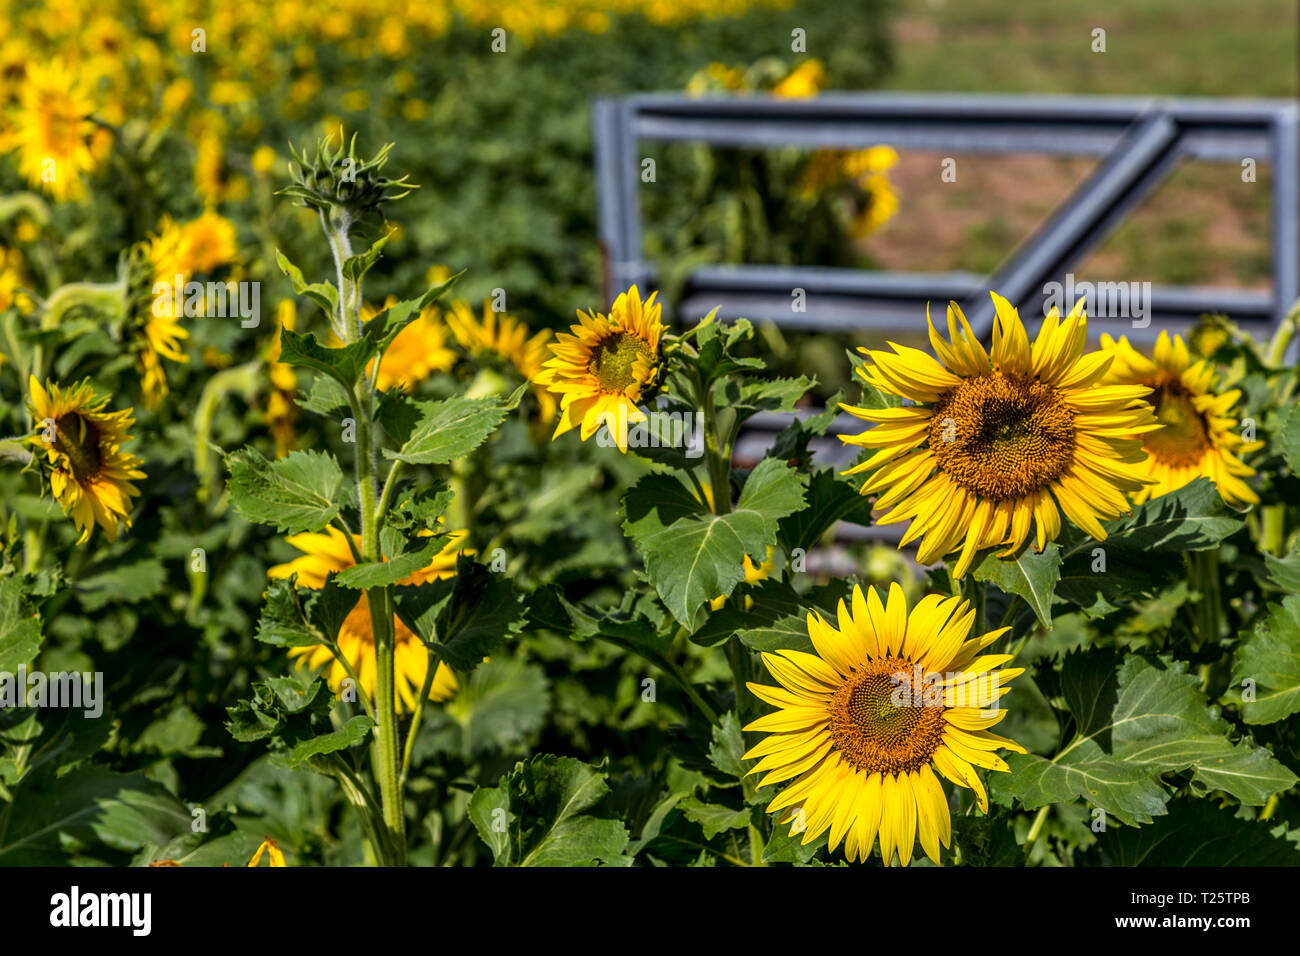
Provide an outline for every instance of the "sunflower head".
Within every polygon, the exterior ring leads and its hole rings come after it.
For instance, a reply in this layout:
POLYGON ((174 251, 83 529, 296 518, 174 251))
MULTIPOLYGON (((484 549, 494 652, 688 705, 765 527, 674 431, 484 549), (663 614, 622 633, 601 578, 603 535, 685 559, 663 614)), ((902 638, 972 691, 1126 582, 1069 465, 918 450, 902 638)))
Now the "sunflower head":
POLYGON ((1060 513, 1098 540, 1107 537, 1101 522, 1131 511, 1128 498, 1151 482, 1143 473, 1143 435, 1160 427, 1144 398, 1152 389, 1138 383, 1101 383, 1112 361, 1109 352, 1085 353, 1086 319, 1079 304, 1064 320, 1053 309, 1032 344, 1015 308, 997 294, 991 353, 979 342, 956 303, 949 306, 947 340, 929 323, 929 336, 935 355, 890 343, 892 351, 859 349, 870 361, 857 372, 871 387, 911 404, 882 408, 841 407, 875 427, 842 440, 873 452, 847 473, 873 472, 862 486, 862 494, 877 494, 876 507, 886 511, 879 523, 912 522, 901 543, 921 539, 917 560, 926 565, 956 550, 955 577, 966 574, 980 549, 1001 546, 1008 555, 1025 545, 1033 525, 1040 550, 1060 532, 1060 513))
POLYGON ((636 285, 617 297, 608 315, 578 312, 579 324, 571 326, 570 333, 560 333, 551 348, 552 357, 534 379, 559 397, 561 414, 554 438, 578 426, 582 440, 587 440, 605 424, 621 450, 626 452, 628 424, 646 420, 639 406, 651 397, 659 379, 661 363, 660 344, 663 332, 660 303, 655 292, 643 302, 636 285))
POLYGON ((121 450, 121 446, 132 439, 127 432, 133 421, 131 408, 115 412, 105 411, 109 396, 97 396, 88 381, 65 389, 53 383, 40 384, 33 376, 29 382, 29 407, 36 422, 36 432, 29 440, 46 454, 52 492, 81 532, 78 544, 86 542, 95 525, 101 526, 111 542, 115 539, 120 525, 130 528, 131 499, 140 493, 132 481, 145 477, 140 459, 121 450))
POLYGON ((1150 398, 1160 429, 1144 434, 1145 461, 1141 465, 1150 483, 1133 494, 1138 502, 1179 489, 1199 476, 1211 479, 1226 502, 1241 509, 1260 500, 1245 479, 1256 472, 1242 461, 1240 456, 1264 448, 1264 442, 1245 440, 1233 411, 1242 394, 1238 388, 1217 392, 1214 366, 1206 359, 1194 361, 1183 339, 1161 332, 1150 358, 1138 351, 1123 337, 1117 341, 1105 334, 1100 339, 1103 350, 1114 358, 1105 381, 1116 384, 1145 386, 1151 390, 1150 398))
POLYGON ((840 601, 836 627, 814 611, 808 615, 808 631, 816 654, 787 650, 761 655, 768 671, 780 686, 747 685, 756 696, 779 709, 744 727, 768 735, 744 756, 759 762, 748 772, 764 774, 758 786, 784 785, 768 806, 806 845, 828 830, 831 851, 843 841, 849 861, 866 861, 878 839, 883 862, 910 863, 916 839, 935 863, 952 836, 948 802, 939 778, 974 791, 980 809, 987 812, 987 795, 976 769, 1008 770, 997 749, 1025 752, 1017 743, 989 732, 1007 713, 995 705, 1022 669, 1002 669, 1011 656, 981 653, 1009 629, 1005 628, 968 639, 975 613, 962 598, 927 595, 909 613, 901 587, 893 583, 885 601, 875 589, 854 588, 851 607, 840 601))

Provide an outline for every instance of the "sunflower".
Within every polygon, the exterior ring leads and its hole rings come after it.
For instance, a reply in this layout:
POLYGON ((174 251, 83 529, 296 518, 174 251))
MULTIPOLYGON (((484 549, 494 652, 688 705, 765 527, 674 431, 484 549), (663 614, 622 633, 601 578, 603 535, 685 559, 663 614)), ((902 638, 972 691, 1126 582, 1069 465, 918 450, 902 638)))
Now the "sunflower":
POLYGON ((1238 457, 1264 447, 1263 441, 1246 442, 1240 434, 1233 410, 1241 396, 1239 388, 1215 394, 1215 370, 1206 359, 1194 363, 1182 338, 1161 331, 1150 359, 1137 351, 1124 336, 1117 343, 1110 335, 1101 335, 1100 345, 1114 358, 1105 379, 1108 384, 1145 386, 1153 390, 1149 400, 1162 427, 1143 436, 1147 455, 1143 472, 1155 482, 1133 492, 1135 503, 1176 490, 1201 475, 1213 480, 1225 502, 1241 509, 1260 500, 1255 492, 1243 479, 1256 473, 1238 457))
POLYGON ((220 267, 233 263, 239 254, 236 228, 233 222, 209 208, 200 216, 181 227, 178 253, 182 263, 190 272, 211 273, 220 267))
POLYGON ((145 244, 142 268, 149 274, 141 280, 150 283, 149 305, 140 320, 139 332, 134 343, 137 370, 140 377, 145 407, 157 410, 169 390, 163 359, 183 364, 189 360, 182 349, 182 343, 189 335, 176 314, 173 290, 178 281, 183 285, 188 272, 182 228, 169 217, 163 217, 158 233, 145 244), (152 295, 153 289, 162 289, 162 294, 152 295))
POLYGON ((1035 525, 1038 551, 1057 537, 1062 523, 1058 511, 1097 540, 1106 538, 1101 522, 1132 511, 1127 498, 1146 484, 1142 435, 1161 427, 1143 399, 1152 389, 1138 384, 1100 384, 1112 361, 1109 352, 1084 353, 1087 323, 1080 304, 1062 321, 1055 310, 1046 317, 1032 346, 1015 308, 994 292, 995 315, 991 357, 978 340, 955 302, 947 310, 949 341, 938 334, 927 316, 930 341, 939 360, 920 350, 890 343, 893 352, 859 349, 873 363, 857 372, 874 388, 913 403, 899 407, 876 408, 840 407, 876 427, 842 440, 875 451, 846 474, 874 471, 861 488, 863 494, 879 494, 876 507, 890 510, 878 520, 882 525, 912 519, 901 545, 919 538, 918 563, 929 564, 954 551, 961 552, 951 573, 964 576, 979 550, 1002 545, 1006 556, 1020 550, 1035 525))
POLYGON ((458 343, 476 358, 495 357, 509 364, 522 377, 534 385, 532 390, 538 402, 542 422, 550 422, 555 417, 556 401, 550 391, 535 382, 550 354, 548 346, 553 336, 548 328, 530 336, 528 327, 508 314, 495 312, 485 303, 481 320, 476 317, 467 303, 459 301, 452 303, 445 317, 447 324, 458 343))
POLYGON ((83 80, 57 60, 44 63, 34 59, 28 66, 22 90, 20 107, 15 117, 12 144, 19 152, 19 171, 32 185, 44 188, 58 201, 78 199, 84 195, 82 175, 94 169, 97 163, 92 148, 96 128, 90 117, 94 110, 94 103, 83 80))
POLYGON ((140 495, 132 480, 145 478, 141 459, 121 450, 122 445, 132 440, 127 431, 134 421, 131 408, 113 412, 105 411, 109 396, 96 396, 88 380, 65 390, 49 382, 43 388, 33 375, 29 380, 29 407, 37 425, 30 442, 45 450, 48 463, 52 466, 50 481, 52 491, 81 533, 77 543, 85 543, 97 523, 112 542, 116 539, 119 524, 130 527, 131 498, 140 495))
POLYGON ((280 303, 275 314, 275 335, 268 351, 269 378, 271 388, 267 403, 266 413, 269 431, 274 439, 277 458, 285 457, 292 450, 295 440, 295 422, 298 417, 296 398, 298 383, 295 367, 279 362, 281 351, 281 334, 283 329, 293 330, 296 322, 296 306, 293 300, 287 299, 280 303))
POLYGON ((826 73, 823 65, 819 59, 810 59, 804 61, 772 88, 772 95, 778 98, 814 98, 826 83, 826 73))
MULTIPOLYGON (((355 562, 344 533, 332 527, 321 533, 304 533, 290 536, 285 540, 305 554, 289 562, 271 567, 268 572, 270 578, 286 578, 297 574, 297 584, 314 589, 323 587, 328 574, 353 566, 355 562)), ((373 699, 376 687, 375 643, 367 597, 363 592, 340 629, 337 643, 341 653, 356 674, 362 691, 373 699)), ((416 696, 427 675, 428 653, 420 638, 394 615, 396 643, 395 661, 398 711, 414 708, 416 696)), ((337 694, 349 672, 325 644, 290 649, 290 657, 299 658, 299 665, 312 670, 324 668, 327 683, 337 694)), ((454 532, 450 543, 423 569, 397 582, 398 586, 417 584, 454 575, 458 553, 466 536, 466 532, 454 532)), ((454 696, 459 686, 454 672, 440 661, 429 694, 429 700, 444 701, 454 696)), ((360 548, 360 539, 354 536, 354 543, 360 548)))
POLYGON ((643 302, 635 285, 616 299, 608 315, 578 312, 580 324, 571 326, 571 334, 561 333, 550 347, 553 356, 534 380, 559 396, 561 413, 553 439, 579 425, 581 439, 586 442, 604 423, 623 452, 627 451, 627 425, 647 420, 638 406, 658 378, 660 362, 659 348, 663 329, 657 291, 643 302))
MULTIPOLYGON (((420 312, 417 318, 405 326, 394 339, 382 358, 376 380, 377 387, 385 391, 398 388, 409 392, 433 374, 449 371, 455 364, 456 354, 448 345, 449 338, 448 329, 436 306, 428 305, 420 312)), ((382 309, 367 305, 362 307, 362 319, 366 321, 395 304, 396 298, 390 296, 382 309)))
POLYGON ((854 588, 851 611, 840 601, 837 629, 813 611, 808 616, 808 631, 817 654, 788 650, 761 654, 768 671, 782 686, 747 685, 757 697, 781 709, 752 722, 743 729, 770 734, 744 755, 746 759, 762 758, 748 773, 764 773, 759 786, 790 782, 767 806, 768 813, 786 812, 780 823, 792 822, 791 836, 802 831, 805 846, 828 829, 831 852, 843 841, 849 861, 866 861, 878 836, 882 861, 909 864, 917 838, 927 856, 938 863, 940 848, 949 846, 951 830, 948 801, 937 774, 974 791, 980 810, 988 812, 987 794, 975 768, 1008 770, 996 749, 1026 753, 1018 743, 989 732, 1007 713, 994 706, 1023 669, 1001 669, 1011 655, 981 655, 1008 627, 967 640, 975 614, 964 599, 931 594, 921 599, 909 614, 901 587, 894 583, 884 603, 875 589, 854 588))

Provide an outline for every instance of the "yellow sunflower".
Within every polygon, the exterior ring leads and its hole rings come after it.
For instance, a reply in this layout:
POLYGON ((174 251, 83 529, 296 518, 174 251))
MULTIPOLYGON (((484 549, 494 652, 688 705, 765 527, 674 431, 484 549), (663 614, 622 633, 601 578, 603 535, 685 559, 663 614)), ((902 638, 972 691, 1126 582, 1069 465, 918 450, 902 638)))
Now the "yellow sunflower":
MULTIPOLYGON (((353 566, 355 562, 344 533, 332 527, 321 533, 304 533, 290 536, 285 540, 305 554, 289 562, 269 568, 268 575, 273 578, 287 578, 296 573, 298 585, 314 589, 323 587, 328 574, 353 566)), ((363 593, 341 627, 338 637, 339 650, 356 674, 361 690, 372 700, 376 689, 376 665, 375 644, 367 598, 363 593)), ((424 643, 394 615, 396 641, 395 664, 398 711, 414 708, 416 696, 427 675, 428 657, 424 643)), ((325 644, 290 649, 290 656, 299 659, 300 666, 311 670, 324 669, 327 683, 337 694, 349 672, 325 644)), ((457 556, 467 532, 453 532, 451 542, 423 569, 397 582, 399 587, 454 576, 457 556)), ((454 672, 440 661, 432 683, 429 700, 444 701, 454 696, 459 686, 454 672)), ((353 539, 359 550, 360 537, 353 539)))
POLYGON ((31 442, 45 451, 48 463, 53 467, 49 477, 52 492, 81 533, 77 543, 85 543, 97 523, 111 541, 115 541, 120 524, 130 529, 131 499, 140 493, 132 481, 144 478, 141 459, 121 450, 122 445, 132 440, 127 431, 133 423, 132 408, 113 412, 105 411, 109 396, 96 396, 89 381, 64 389, 48 381, 44 388, 33 376, 29 380, 29 407, 37 425, 31 442))
POLYGON ((571 326, 571 334, 561 332, 550 348, 553 356, 534 380, 559 396, 561 413, 553 439, 580 425, 581 440, 587 441, 602 425, 606 425, 621 451, 627 452, 627 425, 647 420, 639 406, 645 392, 657 382, 660 363, 659 348, 663 330, 657 292, 643 302, 635 285, 616 299, 608 315, 578 312, 580 324, 571 326))
POLYGON ((1140 353, 1123 337, 1117 342, 1109 335, 1101 335, 1100 345, 1114 358, 1105 379, 1108 384, 1145 386, 1153 390, 1149 400, 1162 427, 1145 435, 1145 474, 1155 482, 1132 493, 1137 503, 1181 488, 1200 475, 1213 480, 1225 502, 1241 509, 1260 500, 1244 479, 1256 473, 1238 457, 1264 447, 1263 441, 1248 442, 1241 436, 1233 410, 1241 395, 1239 388, 1215 394, 1215 369, 1208 360, 1193 362, 1183 338, 1160 332, 1151 359, 1140 353))
POLYGON ((783 79, 772 88, 772 95, 778 98, 814 98, 826 83, 826 73, 823 65, 819 59, 809 59, 801 63, 783 79))
POLYGON ((12 145, 19 150, 18 164, 20 173, 34 186, 44 188, 58 201, 78 199, 85 195, 82 175, 96 168, 96 159, 91 147, 97 129, 90 118, 95 106, 83 79, 59 61, 42 62, 34 59, 28 66, 22 90, 20 106, 15 118, 12 145))
POLYGON ((1057 537, 1062 523, 1059 512, 1098 541, 1107 537, 1101 522, 1132 511, 1127 497, 1146 485, 1142 435, 1160 427, 1143 398, 1152 391, 1146 385, 1100 384, 1112 361, 1109 352, 1084 353, 1087 323, 1080 304, 1063 320, 1054 309, 1043 323, 1032 346, 1016 310, 1003 298, 992 292, 996 309, 991 356, 978 340, 955 302, 947 312, 949 340, 943 338, 928 319, 930 341, 939 360, 922 351, 890 343, 893 352, 858 349, 873 363, 858 372, 871 386, 912 404, 880 409, 840 406, 876 427, 842 440, 875 451, 847 474, 875 471, 862 487, 862 494, 878 494, 876 508, 889 509, 879 524, 912 521, 900 544, 919 539, 918 563, 929 564, 954 551, 961 552, 951 573, 964 576, 979 550, 1002 545, 1006 556, 1022 548, 1034 524, 1038 551, 1057 537))
POLYGON ((176 312, 172 291, 178 281, 183 285, 189 274, 182 228, 169 217, 164 217, 156 235, 150 237, 145 251, 146 267, 151 274, 151 296, 147 313, 143 317, 134 348, 145 406, 150 409, 158 409, 169 390, 163 359, 183 364, 189 360, 182 349, 182 343, 189 335, 176 312), (154 289, 162 289, 161 295, 152 295, 154 289))
POLYGON ((199 217, 186 223, 181 229, 178 254, 183 264, 190 271, 200 273, 210 273, 223 266, 233 263, 238 256, 238 244, 235 223, 209 208, 199 217))
POLYGON ((550 354, 548 346, 552 337, 551 330, 545 329, 530 336, 528 327, 510 315, 493 311, 485 303, 481 320, 476 317, 467 303, 458 301, 452 304, 445 317, 448 326, 459 344, 475 357, 494 356, 508 363, 524 378, 534 385, 532 390, 538 401, 540 417, 543 422, 549 422, 555 417, 556 401, 552 393, 535 382, 550 354))
MULTIPOLYGON (((398 388, 409 392, 433 374, 449 371, 455 364, 456 354, 449 346, 449 333, 437 307, 430 304, 397 335, 382 358, 376 381, 377 387, 385 391, 398 388)), ((382 309, 364 305, 362 311, 363 321, 367 321, 397 302, 396 298, 390 296, 382 309)))
POLYGON ((817 654, 786 650, 761 655, 768 671, 782 686, 747 685, 756 696, 780 709, 747 725, 744 729, 769 734, 744 757, 761 760, 748 772, 764 774, 758 786, 789 782, 767 807, 768 813, 786 812, 778 822, 792 823, 791 836, 801 833, 805 846, 829 828, 829 850, 844 842, 849 861, 866 861, 878 837, 883 862, 909 864, 917 838, 927 856, 938 863, 940 846, 949 847, 951 830, 947 798, 936 773, 974 791, 980 810, 987 812, 987 794, 975 768, 1008 770, 997 749, 1026 753, 1018 743, 989 732, 1007 713, 995 705, 1023 669, 1001 669, 1011 655, 981 655, 1008 627, 967 640, 975 613, 963 599, 931 594, 921 599, 909 614, 901 587, 892 583, 885 603, 874 588, 854 588, 851 610, 840 601, 837 629, 814 612, 808 615, 808 631, 817 654))
POLYGON ((293 449, 295 441, 295 423, 298 417, 296 398, 298 383, 295 367, 279 362, 281 351, 281 329, 293 330, 296 322, 296 306, 293 300, 289 299, 280 303, 275 314, 275 334, 268 351, 269 377, 271 389, 268 397, 266 413, 269 430, 275 442, 277 458, 285 457, 293 449))

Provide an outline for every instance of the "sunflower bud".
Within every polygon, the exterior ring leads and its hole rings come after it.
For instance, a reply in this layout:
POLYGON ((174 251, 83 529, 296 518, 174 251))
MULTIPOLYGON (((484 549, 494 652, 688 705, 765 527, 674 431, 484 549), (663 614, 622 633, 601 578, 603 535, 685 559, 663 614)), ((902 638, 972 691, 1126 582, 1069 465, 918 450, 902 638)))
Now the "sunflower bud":
POLYGON ((331 146, 329 137, 317 141, 315 158, 309 160, 305 152, 300 154, 290 146, 295 162, 289 166, 294 183, 282 190, 282 194, 295 197, 304 205, 329 217, 334 221, 353 222, 372 212, 381 211, 383 203, 405 196, 416 187, 408 183, 406 177, 393 179, 381 174, 393 143, 386 144, 371 158, 358 157, 355 150, 355 134, 344 149, 340 135, 338 148, 331 146))

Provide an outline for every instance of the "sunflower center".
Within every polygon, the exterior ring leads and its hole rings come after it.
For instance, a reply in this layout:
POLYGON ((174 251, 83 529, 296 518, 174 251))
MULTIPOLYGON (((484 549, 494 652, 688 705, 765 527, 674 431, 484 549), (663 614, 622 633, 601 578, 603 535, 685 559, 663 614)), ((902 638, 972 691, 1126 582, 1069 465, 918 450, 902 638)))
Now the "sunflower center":
POLYGON ((996 501, 1023 498, 1054 481, 1072 463, 1075 446, 1074 416, 1055 389, 1029 377, 1009 376, 999 372, 965 380, 941 397, 935 405, 929 432, 929 447, 940 469, 956 483, 981 498, 996 501))
POLYGON ((900 658, 892 657, 872 662, 867 669, 854 672, 831 700, 829 726, 832 737, 841 755, 853 765, 866 773, 908 773, 927 763, 942 741, 945 727, 941 692, 936 684, 918 681, 913 662, 900 658))
POLYGON ((1148 453, 1164 464, 1176 467, 1184 467, 1198 464, 1211 446, 1207 424, 1204 417, 1195 407, 1192 395, 1180 382, 1169 382, 1156 386, 1156 393, 1148 400, 1154 405, 1156 417, 1163 427, 1144 436, 1144 446, 1148 453))
POLYGON ((636 366, 639 359, 650 359, 652 355, 651 349, 639 337, 626 333, 616 333, 603 339, 596 348, 592 356, 590 368, 604 392, 623 393, 636 382, 636 366))
POLYGON ((55 421, 55 446, 58 451, 65 455, 76 478, 81 479, 96 475, 99 471, 101 463, 100 437, 99 430, 93 422, 78 414, 69 414, 61 417, 55 421))

